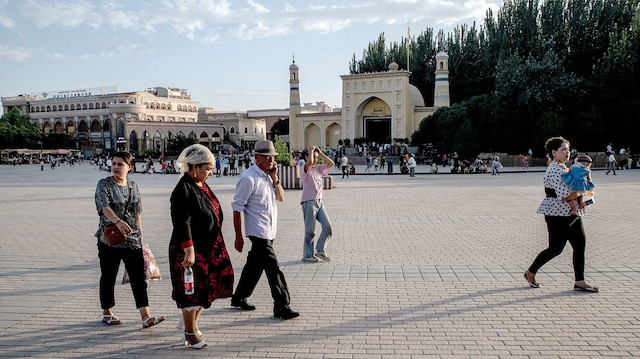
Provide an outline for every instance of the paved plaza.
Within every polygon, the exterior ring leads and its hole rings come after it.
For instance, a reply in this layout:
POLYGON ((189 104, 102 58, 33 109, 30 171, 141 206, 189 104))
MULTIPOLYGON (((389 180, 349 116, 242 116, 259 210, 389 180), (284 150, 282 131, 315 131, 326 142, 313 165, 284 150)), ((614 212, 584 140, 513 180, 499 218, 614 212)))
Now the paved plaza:
MULTIPOLYGON (((595 170, 596 202, 583 220, 587 237, 587 281, 601 288, 600 294, 574 293, 570 246, 538 273, 539 289, 529 288, 522 276, 525 269, 548 243, 544 218, 535 211, 544 195, 541 171, 503 173, 499 176, 483 175, 351 176, 347 181, 336 175, 336 188, 327 192, 325 203, 335 230, 327 249, 331 262, 301 263, 303 227, 299 190, 286 190, 284 202, 279 204, 279 227, 275 247, 290 288, 293 308, 301 313, 300 318, 284 321, 273 318, 271 295, 264 275, 250 300, 259 309, 247 313, 230 307, 230 299, 217 300, 199 321, 210 347, 200 351, 182 347, 176 323, 180 313, 171 297, 168 258, 168 244, 171 230, 169 196, 177 181, 177 175, 130 175, 139 184, 143 202, 142 231, 165 277, 148 285, 152 314, 169 316, 167 322, 143 331, 129 285, 116 284, 116 313, 123 322, 119 327, 102 324, 98 292, 99 269, 95 233, 98 221, 93 197, 97 180, 108 175, 85 163, 72 168, 67 166, 41 171, 39 165, 0 166, 0 357, 71 357, 94 358, 116 357, 333 358, 619 358, 640 356, 640 170, 619 171, 615 177, 595 170)), ((220 200, 225 214, 223 231, 238 281, 247 254, 233 250, 232 201, 236 177, 211 178, 208 182, 220 200)))

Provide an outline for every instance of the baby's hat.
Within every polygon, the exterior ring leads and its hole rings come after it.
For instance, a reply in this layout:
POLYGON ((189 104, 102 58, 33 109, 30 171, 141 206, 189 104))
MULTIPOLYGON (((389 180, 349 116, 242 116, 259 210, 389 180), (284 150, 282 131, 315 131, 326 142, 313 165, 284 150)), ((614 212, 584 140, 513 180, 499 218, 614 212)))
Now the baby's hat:
POLYGON ((593 162, 591 157, 585 154, 581 154, 580 156, 579 154, 575 160, 577 162, 584 162, 591 163, 593 162))

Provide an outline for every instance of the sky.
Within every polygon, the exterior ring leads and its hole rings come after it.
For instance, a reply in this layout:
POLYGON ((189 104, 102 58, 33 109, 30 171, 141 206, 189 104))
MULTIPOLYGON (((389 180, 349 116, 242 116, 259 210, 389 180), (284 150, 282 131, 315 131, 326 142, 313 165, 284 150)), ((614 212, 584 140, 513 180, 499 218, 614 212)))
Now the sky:
POLYGON ((142 91, 150 87, 172 87, 187 89, 192 99, 199 102, 199 107, 210 107, 220 111, 239 111, 289 108, 289 67, 294 56, 299 69, 301 103, 323 101, 332 107, 341 107, 341 75, 348 74, 350 61, 354 55, 360 60, 364 49, 383 32, 388 43, 406 38, 409 25, 412 38, 428 28, 450 32, 456 25, 477 23, 481 25, 488 8, 496 13, 502 1, 490 0, 330 0, 295 1, 265 0, 68 0, 0 0, 0 96, 5 97, 34 92, 117 86, 118 92, 142 91))

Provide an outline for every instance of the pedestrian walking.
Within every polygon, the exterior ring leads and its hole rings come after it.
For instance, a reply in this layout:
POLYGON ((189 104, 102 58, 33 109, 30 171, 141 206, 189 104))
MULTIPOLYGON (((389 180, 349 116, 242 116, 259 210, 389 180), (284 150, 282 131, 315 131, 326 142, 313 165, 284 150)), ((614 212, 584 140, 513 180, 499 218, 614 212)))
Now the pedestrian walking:
POLYGON ((571 209, 567 199, 574 190, 562 180, 562 174, 569 171, 566 164, 570 157, 570 143, 562 137, 552 137, 546 141, 545 146, 549 157, 553 159, 546 172, 543 180, 546 196, 539 207, 537 212, 544 215, 548 231, 548 248, 539 253, 529 269, 525 271, 524 276, 530 286, 537 289, 540 285, 535 277, 540 268, 563 251, 568 240, 573 248, 573 261, 575 281, 573 289, 577 291, 598 292, 598 288, 587 285, 584 278, 586 238, 582 222, 582 213, 571 215, 571 209))
POLYGON ((608 170, 605 172, 607 176, 609 173, 609 172, 613 171, 613 175, 616 175, 615 166, 616 168, 617 161, 616 159, 613 151, 611 151, 610 153, 609 151, 609 156, 607 161, 608 165, 608 170))
POLYGON ((415 177, 415 173, 417 164, 415 158, 414 159, 415 155, 413 154, 411 154, 407 162, 407 164, 409 168, 410 177, 415 177))
POLYGON ((255 306, 247 302, 247 298, 251 295, 264 270, 267 277, 274 303, 274 314, 275 318, 291 319, 300 315, 290 308, 290 297, 287 284, 284 275, 280 269, 278 260, 272 244, 276 237, 278 213, 276 200, 282 202, 284 198, 284 190, 278 178, 278 169, 275 159, 276 154, 272 141, 262 140, 255 143, 255 159, 256 163, 240 176, 237 184, 232 207, 234 212, 235 246, 237 251, 242 252, 244 245, 244 240, 242 230, 242 218, 244 214, 245 233, 252 243, 252 247, 248 254, 247 259, 235 292, 231 301, 231 306, 246 310, 255 310, 255 306))
POLYGON ((212 176, 215 165, 215 158, 208 148, 198 143, 184 149, 177 160, 180 175, 180 179, 171 196, 171 214, 173 230, 169 247, 169 259, 172 284, 172 296, 182 313, 178 326, 182 331, 182 338, 185 345, 197 349, 207 347, 206 342, 198 326, 198 320, 203 310, 209 308, 215 299, 231 297, 233 291, 234 273, 222 234, 223 211, 217 198, 205 181, 212 176), (194 280, 194 289, 192 294, 185 294, 184 271, 192 267, 194 280))
POLYGON ((132 168, 132 157, 130 153, 122 151, 114 154, 111 160, 112 170, 112 175, 98 181, 95 193, 95 203, 99 218, 99 225, 96 233, 101 272, 100 283, 100 301, 103 312, 103 321, 109 325, 116 325, 121 324, 120 319, 114 315, 111 308, 115 306, 114 287, 121 260, 123 261, 128 274, 135 302, 142 319, 142 327, 147 328, 158 324, 165 320, 165 316, 151 316, 149 307, 142 246, 143 242, 141 227, 141 215, 142 209, 141 198, 137 184, 126 177, 132 168), (112 246, 105 236, 105 227, 114 223, 117 228, 125 237, 124 242, 112 246))
POLYGON ((341 159, 340 161, 340 165, 342 170, 342 178, 343 180, 346 174, 348 180, 349 177, 349 174, 350 170, 348 166, 349 162, 348 158, 345 153, 341 159))
POLYGON ((328 262, 331 259, 325 251, 326 241, 332 236, 332 227, 329 217, 326 212, 323 201, 324 197, 322 175, 328 175, 330 169, 333 165, 333 161, 317 147, 314 146, 309 149, 305 156, 306 162, 302 176, 303 189, 301 198, 301 202, 305 229, 302 260, 306 262, 318 262, 318 258, 328 262), (321 232, 315 246, 316 251, 314 256, 314 241, 316 221, 320 222, 321 226, 321 232), (326 162, 321 165, 317 165, 318 155, 326 162))

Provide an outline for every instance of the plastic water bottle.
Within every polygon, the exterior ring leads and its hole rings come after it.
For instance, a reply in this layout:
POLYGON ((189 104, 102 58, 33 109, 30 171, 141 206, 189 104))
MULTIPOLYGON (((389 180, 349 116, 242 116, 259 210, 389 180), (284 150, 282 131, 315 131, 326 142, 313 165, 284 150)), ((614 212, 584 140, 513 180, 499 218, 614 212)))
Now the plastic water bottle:
POLYGON ((185 268, 184 273, 184 279, 185 293, 186 295, 190 295, 194 294, 194 278, 193 271, 191 267, 187 268, 185 268))

